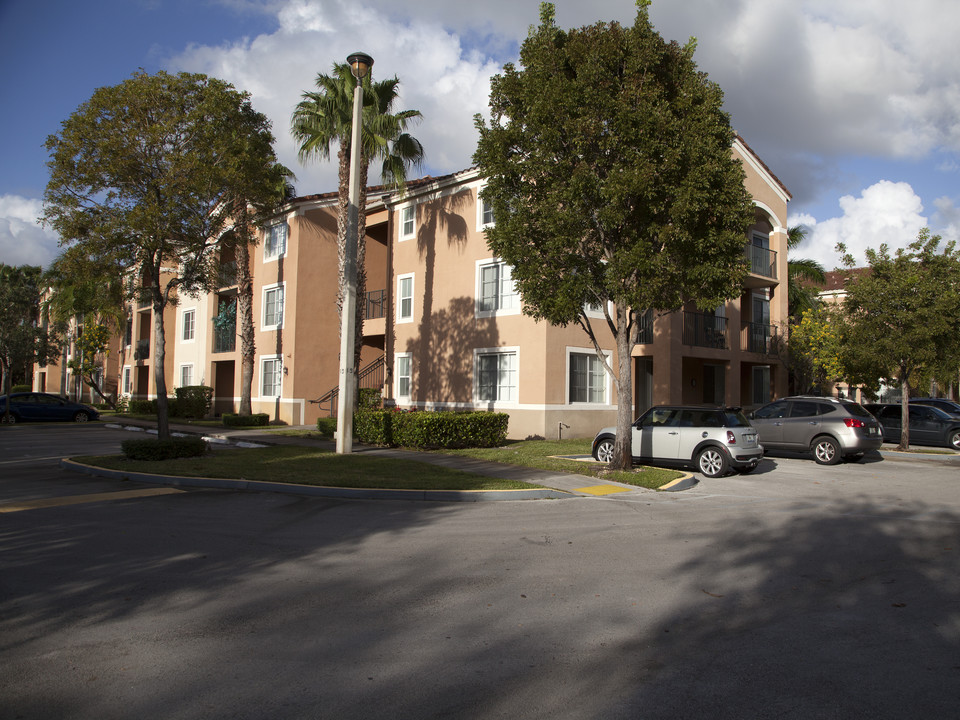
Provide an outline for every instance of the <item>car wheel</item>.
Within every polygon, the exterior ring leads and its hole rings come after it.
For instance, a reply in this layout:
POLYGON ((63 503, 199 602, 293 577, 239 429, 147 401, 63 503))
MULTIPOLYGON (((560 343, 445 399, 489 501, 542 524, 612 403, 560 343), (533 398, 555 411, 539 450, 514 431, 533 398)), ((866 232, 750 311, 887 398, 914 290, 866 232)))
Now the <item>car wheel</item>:
POLYGON ((955 450, 960 451, 960 429, 953 429, 948 435, 947 440, 947 444, 955 450))
POLYGON ((73 421, 79 423, 86 422, 90 419, 87 413, 83 411, 78 411, 74 416, 73 421))
POLYGON ((594 454, 595 459, 604 463, 609 463, 613 461, 614 455, 614 443, 613 439, 605 438, 599 442, 595 449, 594 454))
POLYGON ((728 468, 728 462, 726 454, 720 449, 716 447, 710 446, 705 448, 698 454, 696 463, 698 468, 702 474, 708 477, 718 477, 726 473, 728 468))
POLYGON ((0 415, 0 423, 8 424, 14 424, 18 421, 15 415, 11 413, 9 416, 5 414, 0 415))
POLYGON ((831 465, 837 464, 841 459, 841 452, 838 444, 834 439, 824 436, 815 439, 813 449, 815 459, 818 464, 831 465))

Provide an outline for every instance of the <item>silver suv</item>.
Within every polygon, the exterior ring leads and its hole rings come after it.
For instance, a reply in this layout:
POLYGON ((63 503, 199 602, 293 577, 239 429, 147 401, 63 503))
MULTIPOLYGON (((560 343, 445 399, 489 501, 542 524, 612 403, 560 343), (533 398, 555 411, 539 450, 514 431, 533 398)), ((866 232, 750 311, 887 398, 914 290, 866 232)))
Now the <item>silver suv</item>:
MULTIPOLYGON (((758 442, 756 432, 739 408, 727 408, 696 406, 655 406, 645 413, 632 424, 632 455, 635 462, 658 465, 692 465, 707 477, 718 477, 732 469, 744 474, 754 470, 764 455, 764 449, 758 442)), ((592 454, 597 461, 609 462, 613 459, 616 427, 601 429, 593 441, 592 454)))
POLYGON ((843 459, 859 459, 866 451, 878 449, 883 443, 882 431, 878 422, 866 409, 856 402, 828 397, 797 396, 780 399, 764 406, 749 415, 751 422, 759 434, 760 440, 767 449, 788 450, 800 452, 812 452, 817 463, 831 465, 843 459))

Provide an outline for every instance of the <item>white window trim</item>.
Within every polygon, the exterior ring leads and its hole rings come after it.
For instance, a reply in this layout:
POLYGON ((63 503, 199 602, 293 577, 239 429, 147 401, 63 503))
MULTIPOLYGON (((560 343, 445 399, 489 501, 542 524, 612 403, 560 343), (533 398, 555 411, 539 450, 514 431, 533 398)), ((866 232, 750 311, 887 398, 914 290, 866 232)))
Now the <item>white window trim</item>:
MULTIPOLYGON (((609 372, 604 368, 605 381, 604 392, 604 401, 600 403, 590 402, 572 402, 570 395, 571 355, 576 354, 580 355, 585 354, 596 356, 596 352, 594 348, 567 346, 566 351, 565 390, 565 404, 580 409, 607 407, 611 406, 611 390, 612 380, 609 372)), ((603 352, 608 364, 612 365, 612 351, 604 350, 603 352)))
POLYGON ((399 241, 404 241, 412 239, 416 237, 417 223, 417 203, 408 203, 398 207, 397 210, 399 218, 399 222, 398 235, 399 241), (411 232, 407 233, 404 232, 405 220, 404 215, 408 209, 412 211, 413 215, 413 228, 411 232))
POLYGON ((129 365, 124 365, 123 368, 121 383, 122 390, 122 394, 126 395, 130 395, 132 391, 133 380, 132 375, 132 367, 129 365))
POLYGON ((518 291, 516 294, 516 306, 513 308, 505 309, 499 308, 495 310, 481 310, 482 286, 482 269, 489 266, 502 264, 507 265, 501 258, 489 258, 476 261, 475 278, 475 317, 479 319, 506 316, 519 315, 522 311, 522 300, 518 291))
POLYGON ((261 399, 272 399, 282 397, 283 386, 284 368, 282 356, 278 354, 266 355, 260 357, 259 366, 258 392, 261 399), (280 361, 279 373, 280 385, 277 395, 264 395, 264 367, 265 363, 271 361, 280 361))
POLYGON ((285 220, 272 224, 264 228, 263 249, 263 263, 274 262, 281 258, 285 257, 288 252, 290 231, 289 224, 285 220), (285 226, 286 230, 286 236, 284 242, 283 251, 268 255, 267 252, 267 242, 271 229, 281 225, 285 226))
POLYGON ((475 348, 473 352, 473 382, 472 395, 473 403, 477 406, 493 408, 514 408, 519 407, 520 387, 520 346, 504 346, 502 347, 475 348), (515 358, 516 376, 515 399, 507 401, 501 400, 492 401, 479 399, 479 358, 483 355, 495 355, 507 354, 513 354, 515 358))
POLYGON ((397 276, 396 295, 396 324, 411 323, 414 321, 415 311, 415 273, 408 273, 397 276), (402 297, 400 293, 401 281, 409 278, 411 282, 410 294, 411 306, 410 316, 406 317, 402 316, 402 297))
POLYGON ((482 186, 477 188, 476 193, 476 226, 478 233, 489 227, 494 226, 494 221, 484 223, 484 201, 480 196, 480 192, 484 186, 482 186))
POLYGON ((195 343, 197 334, 197 311, 195 307, 191 308, 184 308, 180 313, 180 328, 179 339, 181 343, 195 343), (192 328, 192 337, 188 338, 183 337, 186 329, 186 317, 189 313, 193 315, 192 328))
POLYGON ((398 400, 404 400, 409 401, 412 395, 413 360, 412 353, 395 353, 395 359, 394 366, 395 370, 394 385, 394 398, 398 400), (399 372, 399 362, 401 358, 408 358, 410 361, 408 380, 408 394, 402 395, 400 391, 400 382, 401 376, 399 372))
POLYGON ((263 286, 261 296, 261 331, 267 331, 281 329, 285 318, 285 306, 286 298, 285 287, 286 281, 263 286), (280 308, 280 322, 277 324, 267 324, 266 319, 267 293, 277 289, 281 289, 282 300, 280 308))
POLYGON ((178 380, 180 384, 179 387, 188 387, 182 384, 183 380, 183 372, 185 368, 190 368, 190 386, 195 384, 193 377, 194 363, 184 363, 179 365, 179 369, 178 380))

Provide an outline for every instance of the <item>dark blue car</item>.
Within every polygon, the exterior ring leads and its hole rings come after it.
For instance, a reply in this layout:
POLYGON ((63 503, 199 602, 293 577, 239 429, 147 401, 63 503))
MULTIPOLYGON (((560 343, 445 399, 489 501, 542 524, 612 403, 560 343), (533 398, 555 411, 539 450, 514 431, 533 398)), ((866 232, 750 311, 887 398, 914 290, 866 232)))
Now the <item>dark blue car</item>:
MULTIPOLYGON (((65 399, 59 396, 46 393, 34 392, 11 393, 9 423, 28 421, 62 421, 85 422, 99 419, 99 412, 90 406, 65 399)), ((7 396, 0 396, 0 422, 7 422, 7 396)))

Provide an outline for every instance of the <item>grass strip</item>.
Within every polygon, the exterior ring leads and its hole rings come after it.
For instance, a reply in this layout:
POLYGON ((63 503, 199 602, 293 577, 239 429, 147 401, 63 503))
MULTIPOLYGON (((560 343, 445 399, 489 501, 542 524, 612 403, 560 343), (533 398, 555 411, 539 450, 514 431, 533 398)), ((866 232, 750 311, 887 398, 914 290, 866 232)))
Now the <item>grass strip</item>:
POLYGON ((516 465, 555 472, 568 472, 650 489, 656 489, 682 476, 682 472, 676 470, 643 466, 637 466, 631 471, 608 471, 606 464, 567 459, 558 456, 590 456, 593 439, 581 438, 555 441, 541 440, 518 441, 499 448, 452 450, 437 451, 442 453, 516 465))
POLYGON ((263 448, 218 449, 200 458, 182 458, 164 461, 133 461, 117 455, 75 457, 78 462, 114 470, 165 475, 238 479, 334 487, 427 490, 487 490, 532 489, 540 486, 524 482, 483 476, 416 461, 381 458, 355 454, 341 455, 325 450, 293 446, 275 446, 263 448))

